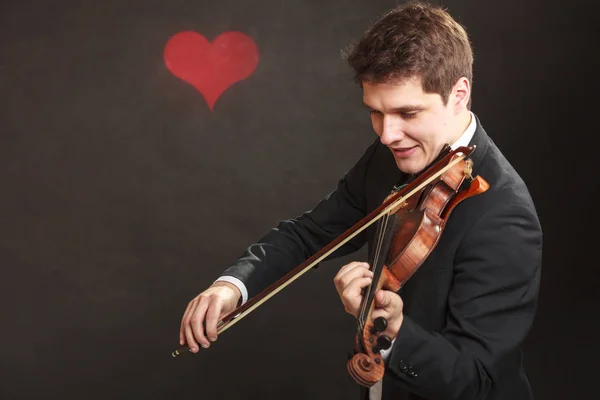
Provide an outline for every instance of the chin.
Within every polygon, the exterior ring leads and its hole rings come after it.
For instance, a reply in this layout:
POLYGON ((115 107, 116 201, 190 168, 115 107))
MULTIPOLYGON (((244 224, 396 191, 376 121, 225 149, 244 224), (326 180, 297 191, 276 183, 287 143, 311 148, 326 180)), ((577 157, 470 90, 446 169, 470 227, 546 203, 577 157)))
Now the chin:
POLYGON ((416 164, 411 162, 407 162, 403 161, 403 162, 396 161, 397 166, 401 172, 408 174, 417 174, 422 171, 425 167, 426 166, 421 166, 420 164, 416 164))

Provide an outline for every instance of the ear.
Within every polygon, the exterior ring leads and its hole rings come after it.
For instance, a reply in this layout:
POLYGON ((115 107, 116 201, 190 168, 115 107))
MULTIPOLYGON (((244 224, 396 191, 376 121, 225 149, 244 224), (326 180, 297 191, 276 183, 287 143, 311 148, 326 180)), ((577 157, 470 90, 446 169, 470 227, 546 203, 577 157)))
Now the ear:
POLYGON ((454 110, 457 114, 467 109, 468 109, 469 99, 470 101, 471 88, 469 80, 465 77, 460 77, 454 86, 449 99, 454 110))

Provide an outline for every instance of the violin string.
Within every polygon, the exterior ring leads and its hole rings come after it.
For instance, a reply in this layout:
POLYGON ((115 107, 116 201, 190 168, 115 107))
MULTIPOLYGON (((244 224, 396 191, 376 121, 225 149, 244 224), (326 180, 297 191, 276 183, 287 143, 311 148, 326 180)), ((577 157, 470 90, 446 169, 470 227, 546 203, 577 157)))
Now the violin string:
MULTIPOLYGON (((382 249, 384 240, 385 232, 387 231, 387 227, 389 219, 389 214, 386 214, 382 219, 379 224, 379 228, 376 235, 376 246, 375 253, 373 261, 373 265, 370 266, 371 271, 374 273, 377 268, 381 258, 383 257, 382 253, 382 249)), ((363 298, 359 321, 359 325, 362 332, 365 323, 369 305, 367 300, 370 298, 373 293, 374 289, 373 284, 375 280, 373 280, 368 286, 363 298)))
MULTIPOLYGON (((383 219, 380 219, 377 224, 377 228, 374 243, 375 241, 375 246, 373 256, 371 261, 370 270, 374 272, 374 267, 376 264, 378 258, 378 254, 380 250, 383 223, 384 223, 383 219)), ((372 282, 363 291, 363 297, 361 301, 361 307, 360 312, 358 315, 358 325, 361 332, 364 328, 364 317, 365 309, 370 290, 372 282)))
MULTIPOLYGON (((366 306, 367 300, 372 282, 363 290, 363 297, 361 303, 361 307, 360 312, 358 316, 358 324, 361 332, 364 328, 364 311, 366 306)), ((370 269, 373 271, 376 261, 378 257, 378 254, 383 222, 381 219, 377 225, 377 230, 375 238, 375 245, 374 254, 371 262, 370 269)))
MULTIPOLYGON (((385 232, 387 232, 387 226, 389 219, 389 214, 386 214, 381 220, 379 232, 377 234, 377 239, 375 251, 375 255, 371 269, 374 274, 379 262, 379 260, 382 256, 382 251, 385 232)), ((364 330, 364 325, 367 321, 367 316, 369 304, 367 300, 363 304, 363 308, 361 311, 361 325, 364 330)), ((373 280, 369 285, 365 299, 369 299, 373 292, 373 280)))

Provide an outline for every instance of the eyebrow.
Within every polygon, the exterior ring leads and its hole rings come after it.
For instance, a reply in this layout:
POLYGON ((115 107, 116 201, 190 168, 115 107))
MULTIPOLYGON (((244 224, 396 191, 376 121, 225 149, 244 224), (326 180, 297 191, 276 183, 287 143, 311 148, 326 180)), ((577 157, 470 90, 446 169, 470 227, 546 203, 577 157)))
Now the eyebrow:
MULTIPOLYGON (((389 112, 394 113, 404 113, 408 112, 421 111, 425 109, 423 106, 415 105, 407 105, 409 106, 405 106, 391 109, 389 112)), ((367 104, 363 102, 363 104, 366 108, 370 110, 374 110, 372 107, 367 104)))

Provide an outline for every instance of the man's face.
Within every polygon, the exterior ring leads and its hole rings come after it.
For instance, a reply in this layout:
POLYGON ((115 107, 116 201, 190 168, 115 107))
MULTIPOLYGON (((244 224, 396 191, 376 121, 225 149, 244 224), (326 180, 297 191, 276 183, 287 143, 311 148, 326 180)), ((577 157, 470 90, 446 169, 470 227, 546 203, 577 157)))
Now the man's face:
POLYGON ((399 170, 411 174, 419 173, 437 157, 445 144, 451 144, 461 135, 466 126, 461 127, 457 122, 460 109, 454 101, 457 97, 454 90, 447 105, 443 104, 440 94, 428 94, 423 92, 420 78, 411 78, 399 82, 389 83, 369 83, 363 82, 363 101, 370 111, 373 128, 380 137, 380 141, 391 150, 399 170))

